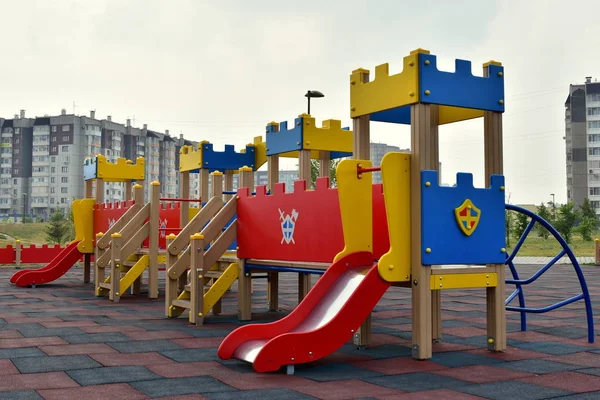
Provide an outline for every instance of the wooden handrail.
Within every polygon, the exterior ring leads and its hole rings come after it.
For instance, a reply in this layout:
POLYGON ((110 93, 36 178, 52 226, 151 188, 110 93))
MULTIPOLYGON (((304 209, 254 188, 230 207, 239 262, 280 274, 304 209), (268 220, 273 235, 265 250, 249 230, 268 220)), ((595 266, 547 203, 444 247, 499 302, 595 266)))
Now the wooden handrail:
POLYGON ((104 234, 101 238, 96 241, 96 245, 99 249, 104 250, 107 248, 110 243, 111 239, 111 234, 118 232, 125 226, 127 222, 137 214, 142 207, 138 204, 132 204, 129 208, 104 234))
POLYGON ((219 198, 211 198, 201 210, 197 213, 168 246, 168 252, 173 255, 178 255, 184 247, 188 245, 192 234, 196 233, 214 217, 223 206, 223 200, 219 198))

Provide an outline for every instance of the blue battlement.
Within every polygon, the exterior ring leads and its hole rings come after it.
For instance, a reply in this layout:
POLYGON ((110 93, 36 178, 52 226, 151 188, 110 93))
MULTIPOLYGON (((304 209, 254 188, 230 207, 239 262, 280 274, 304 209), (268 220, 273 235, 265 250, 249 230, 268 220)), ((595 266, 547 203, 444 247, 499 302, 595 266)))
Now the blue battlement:
POLYGON ((202 160, 203 168, 212 171, 238 170, 240 168, 246 166, 254 169, 255 163, 255 146, 246 145, 244 151, 236 152, 234 145, 224 145, 224 151, 215 151, 212 143, 202 143, 202 160))
POLYGON ((423 265, 468 264, 482 265, 489 264, 503 264, 506 258, 505 217, 505 180, 503 175, 490 175, 490 188, 475 188, 473 184, 473 175, 469 173, 457 173, 456 186, 439 186, 438 181, 438 171, 424 170, 421 174, 421 185, 422 261, 423 265))
POLYGON ((95 157, 91 158, 86 158, 83 165, 83 171, 84 181, 90 180, 92 179, 96 179, 97 175, 97 159, 98 158, 95 157))
POLYGON ((440 71, 437 66, 437 59, 436 55, 420 53, 419 58, 419 80, 420 102, 426 103, 499 112, 505 112, 504 99, 504 70, 502 66, 493 63, 489 64, 489 77, 474 76, 472 72, 472 61, 455 59, 455 72, 440 71))
POLYGON ((283 121, 278 124, 269 124, 266 128, 266 143, 267 148, 266 152, 267 156, 274 155, 301 150, 303 142, 303 117, 302 116, 295 118, 292 128, 288 128, 288 121, 283 121), (278 125, 278 130, 275 129, 278 125))

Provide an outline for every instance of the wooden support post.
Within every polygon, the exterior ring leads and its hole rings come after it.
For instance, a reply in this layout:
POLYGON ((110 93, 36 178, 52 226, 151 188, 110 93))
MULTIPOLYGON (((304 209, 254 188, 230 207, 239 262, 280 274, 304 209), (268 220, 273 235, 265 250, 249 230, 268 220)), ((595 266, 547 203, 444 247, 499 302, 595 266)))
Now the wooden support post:
MULTIPOLYGON (((310 150, 300 150, 299 155, 299 180, 306 180, 307 184, 307 188, 311 188, 311 154, 310 150)), ((299 273, 298 276, 298 303, 300 303, 304 298, 310 290, 311 286, 311 274, 299 273)))
MULTIPOLYGON (((180 172, 179 178, 180 190, 180 197, 185 199, 190 198, 190 180, 189 171, 180 172)), ((189 221, 189 202, 180 202, 180 228, 185 227, 189 221)))
POLYGON ((121 251, 123 243, 123 239, 121 233, 113 233, 111 236, 111 271, 110 275, 111 283, 111 289, 109 293, 109 300, 116 302, 120 300, 121 293, 120 292, 121 267, 122 261, 122 256, 121 251))
MULTIPOLYGON (((278 311, 279 307, 278 305, 279 289, 279 272, 268 272, 267 293, 268 311, 278 311)), ((275 184, 279 183, 279 155, 268 156, 267 165, 268 172, 267 173, 267 187, 270 193, 274 193, 275 184)), ((277 133, 278 130, 278 125, 275 125, 274 128, 277 133)))
MULTIPOLYGON (((95 246, 95 254, 94 252, 96 262, 94 264, 94 275, 95 295, 100 298, 106 294, 105 289, 100 287, 100 283, 102 283, 105 279, 105 266, 100 267, 97 261, 100 257, 103 254, 107 251, 106 249, 102 250, 95 246)), ((105 234, 99 231, 96 235, 96 242, 98 242, 105 234)))
MULTIPOLYGON (((226 191, 233 191, 233 171, 231 170, 227 170, 225 171, 224 182, 224 186, 223 190, 226 191)), ((224 195, 223 197, 225 202, 229 201, 233 196, 234 195, 224 195)))
POLYGON ((104 203, 105 197, 105 187, 103 179, 97 179, 95 180, 96 184, 96 204, 100 204, 104 203))
MULTIPOLYGON (((252 288, 251 274, 245 272, 245 260, 240 259, 238 263, 239 267, 238 282, 238 316, 239 320, 244 321, 251 320, 252 298, 251 300, 252 288)), ((241 188, 248 187, 250 192, 254 192, 254 178, 252 169, 248 167, 240 168, 239 177, 239 187, 241 188)))
POLYGON ((205 272, 204 257, 204 236, 200 234, 195 234, 190 236, 190 250, 191 254, 190 259, 190 301, 189 322, 199 326, 203 325, 205 315, 203 311, 204 305, 204 276, 205 272))
POLYGON ((131 200, 132 198, 133 193, 132 192, 133 183, 132 181, 128 181, 126 182, 125 183, 125 193, 124 200, 127 201, 131 200))
POLYGON ((412 297, 412 354, 414 359, 428 359, 432 357, 432 296, 429 281, 431 273, 431 266, 422 266, 421 249, 421 183, 420 174, 423 169, 438 169, 439 165, 435 160, 437 152, 436 140, 431 131, 432 111, 432 105, 419 103, 411 106, 411 221, 412 297))
POLYGON ((91 277, 91 254, 89 253, 85 253, 84 256, 84 283, 90 283, 91 277))
MULTIPOLYGON (((169 270, 175 263, 178 259, 178 255, 174 255, 167 251, 166 254, 167 260, 166 260, 165 283, 165 316, 170 317, 174 316, 171 312, 171 307, 174 300, 176 300, 179 294, 178 291, 178 279, 170 276, 169 270)), ((168 248, 171 243, 177 236, 174 234, 169 234, 166 238, 166 247, 168 248)), ((187 273, 182 274, 187 280, 187 273)))
MULTIPOLYGON (((498 278, 498 283, 496 287, 492 288, 486 288, 487 315, 488 349, 492 351, 502 351, 506 350, 506 320, 505 297, 505 264, 491 264, 497 274, 498 278)), ((489 187, 492 174, 503 174, 503 137, 502 114, 497 112, 484 111, 484 149, 485 171, 485 181, 486 187, 489 187)), ((484 77, 489 77, 489 62, 484 65, 484 77)))
MULTIPOLYGON (((431 152, 429 162, 427 169, 439 171, 439 105, 431 105, 430 110, 430 132, 431 152)), ((432 340, 437 341, 442 338, 441 296, 443 291, 439 290, 431 291, 432 317, 432 340)), ((438 173, 438 184, 441 184, 441 177, 438 173)))
MULTIPOLYGON (((223 199, 223 173, 219 172, 220 171, 216 171, 211 174, 212 183, 211 181, 211 198, 215 197, 223 199)), ((222 307, 221 299, 219 299, 213 307, 212 311, 213 315, 218 315, 221 313, 222 307)), ((209 270, 213 266, 205 266, 206 270, 209 270)), ((212 285, 217 278, 213 278, 211 283, 212 285)))
POLYGON ((331 175, 331 155, 329 151, 320 151, 319 166, 319 177, 330 177, 331 175))
POLYGON ((22 245, 21 241, 17 239, 16 241, 15 239, 15 264, 18 269, 21 265, 21 257, 22 245))
POLYGON ((206 169, 200 169, 199 176, 199 194, 201 199, 200 210, 202 207, 202 202, 206 202, 208 201, 209 193, 208 186, 209 188, 209 171, 206 169))
POLYGON ((93 180, 90 179, 85 181, 85 198, 92 198, 94 197, 93 192, 93 180))
POLYGON ((149 248, 148 287, 148 297, 152 299, 159 297, 158 280, 158 257, 159 235, 160 194, 160 183, 154 180, 151 184, 150 200, 149 237, 149 248))
MULTIPOLYGON (((353 158, 360 160, 370 160, 370 115, 364 115, 353 119, 353 137, 354 141, 353 150, 353 158)), ((372 315, 369 314, 357 332, 354 337, 354 344, 360 347, 365 347, 371 344, 372 328, 371 323, 372 315)), ((363 71, 361 75, 361 82, 369 82, 369 75, 368 71, 363 71)))

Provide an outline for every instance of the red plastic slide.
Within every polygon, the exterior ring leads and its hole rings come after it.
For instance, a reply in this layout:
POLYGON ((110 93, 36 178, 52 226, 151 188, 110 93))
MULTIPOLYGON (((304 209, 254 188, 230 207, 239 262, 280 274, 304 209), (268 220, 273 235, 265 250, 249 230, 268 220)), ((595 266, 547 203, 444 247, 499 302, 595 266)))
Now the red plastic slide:
POLYGON ((373 265, 373 255, 367 251, 348 255, 332 265, 318 281, 301 303, 287 316, 280 320, 271 323, 246 325, 236 329, 224 339, 218 350, 218 354, 221 359, 237 358, 251 363, 257 372, 278 371, 282 366, 312 362, 336 351, 351 338, 378 302, 390 285, 379 276, 377 265, 373 265))
POLYGON ((39 269, 20 270, 11 277, 10 282, 20 287, 25 287, 33 285, 37 285, 51 282, 59 278, 63 275, 80 259, 82 255, 77 248, 78 242, 72 242, 62 251, 47 265, 39 269))

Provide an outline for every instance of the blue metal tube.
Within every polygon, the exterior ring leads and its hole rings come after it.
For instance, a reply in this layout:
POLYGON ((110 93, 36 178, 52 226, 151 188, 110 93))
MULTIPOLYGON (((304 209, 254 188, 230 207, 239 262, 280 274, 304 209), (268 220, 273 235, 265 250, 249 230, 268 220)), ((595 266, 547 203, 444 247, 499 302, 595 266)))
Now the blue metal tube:
MULTIPOLYGON (((519 301, 519 305, 521 308, 525 308, 525 304, 524 291, 522 285, 517 283, 516 285, 516 289, 514 293, 518 294, 519 301)), ((526 312, 520 312, 521 331, 527 331, 527 319, 526 312)), ((513 276, 517 280, 519 280, 519 276, 513 261, 506 261, 513 276)), ((511 300, 515 297, 513 295, 504 305, 508 305, 511 300)))
POLYGON ((293 267, 275 266, 269 266, 257 264, 245 264, 245 272, 249 272, 253 269, 266 270, 278 272, 288 272, 299 273, 312 274, 316 274, 323 275, 327 270, 311 269, 297 268, 293 267))
POLYGON ((551 267, 564 256, 567 252, 564 248, 562 251, 543 267, 530 278, 525 280, 506 280, 506 283, 511 284, 528 284, 533 282, 538 279, 541 275, 551 267))
POLYGON ((531 217, 531 220, 515 246, 512 253, 509 257, 507 261, 512 261, 522 246, 528 235, 535 225, 535 219, 531 217))
POLYGON ((506 307, 507 310, 512 311, 521 311, 533 313, 545 313, 580 300, 584 298, 584 294, 580 294, 570 298, 554 304, 546 307, 540 308, 525 308, 521 309, 520 307, 514 307, 512 306, 506 307))

